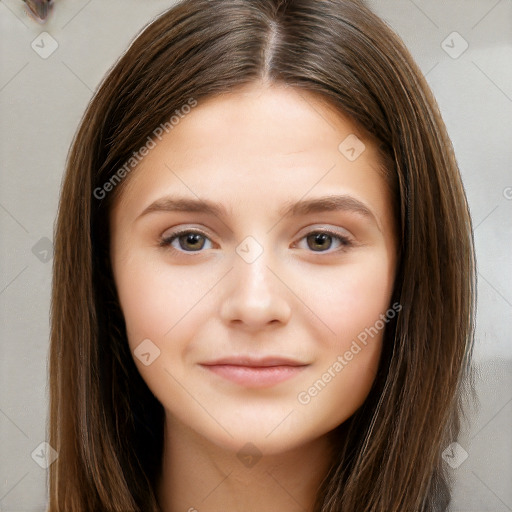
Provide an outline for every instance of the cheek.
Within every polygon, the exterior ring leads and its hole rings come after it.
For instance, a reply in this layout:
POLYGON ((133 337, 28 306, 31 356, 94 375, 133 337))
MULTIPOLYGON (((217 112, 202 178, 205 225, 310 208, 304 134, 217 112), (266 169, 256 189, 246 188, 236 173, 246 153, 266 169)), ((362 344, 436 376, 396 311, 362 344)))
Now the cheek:
POLYGON ((315 305, 318 316, 329 329, 327 336, 316 336, 318 355, 315 373, 297 394, 297 400, 306 414, 321 417, 333 428, 351 416, 364 401, 374 381, 378 368, 382 346, 383 336, 386 326, 397 313, 390 303, 394 280, 394 274, 392 262, 384 251, 372 254, 351 264, 339 268, 337 272, 330 274, 329 286, 312 288, 308 300, 315 305))
POLYGON ((153 264, 149 257, 142 255, 139 258, 136 254, 131 260, 119 266, 116 275, 116 282, 120 303, 124 316, 130 345, 133 350, 137 344, 144 339, 151 338, 157 345, 162 343, 163 339, 172 337, 172 331, 191 311, 201 300, 215 282, 196 269, 183 267, 172 267, 160 264, 153 264))
POLYGON ((183 372, 183 361, 189 350, 189 340, 194 338, 208 314, 205 310, 208 301, 202 300, 215 283, 212 276, 195 268, 182 266, 172 267, 153 260, 145 253, 134 251, 132 257, 118 266, 115 276, 120 304, 125 320, 128 342, 134 361, 142 377, 158 399, 164 404, 171 396, 175 401, 182 395, 182 391, 172 376, 184 381, 186 376, 183 372), (145 360, 143 355, 149 353, 145 360))
POLYGON ((325 269, 323 274, 317 274, 313 283, 310 276, 301 277, 303 285, 302 291, 307 303, 322 322, 329 329, 324 331, 328 336, 330 349, 340 352, 348 349, 352 340, 375 324, 390 306, 390 301, 394 283, 394 270, 386 251, 375 251, 356 258, 351 262, 340 266, 336 269, 325 269))
MULTIPOLYGON (((367 397, 376 376, 381 348, 381 335, 377 335, 368 346, 354 344, 347 350, 333 356, 327 364, 297 392, 295 399, 298 414, 296 418, 309 426, 313 437, 332 430, 352 416, 362 405, 367 397)), ((291 429, 299 427, 298 423, 291 425, 291 429)))

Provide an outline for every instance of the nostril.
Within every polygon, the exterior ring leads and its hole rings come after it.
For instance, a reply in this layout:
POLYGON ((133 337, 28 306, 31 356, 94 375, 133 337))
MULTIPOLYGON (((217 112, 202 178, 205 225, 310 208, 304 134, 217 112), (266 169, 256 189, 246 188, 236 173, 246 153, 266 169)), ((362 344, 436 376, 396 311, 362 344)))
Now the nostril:
POLYGON ((53 0, 22 0, 25 2, 28 12, 36 21, 44 23, 47 19, 50 12, 53 6, 53 0))

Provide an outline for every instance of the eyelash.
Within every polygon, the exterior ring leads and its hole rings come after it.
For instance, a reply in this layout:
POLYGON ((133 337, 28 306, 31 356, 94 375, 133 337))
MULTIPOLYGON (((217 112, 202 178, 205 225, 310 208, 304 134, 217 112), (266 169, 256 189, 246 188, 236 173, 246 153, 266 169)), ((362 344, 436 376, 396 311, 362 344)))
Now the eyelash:
MULTIPOLYGON (((197 234, 209 240, 209 238, 206 234, 199 230, 193 229, 185 229, 172 233, 171 235, 161 239, 159 244, 160 246, 180 255, 196 254, 200 254, 204 252, 204 250, 188 251, 177 249, 171 246, 172 242, 182 236, 188 234, 197 234)), ((331 251, 311 251, 312 253, 321 254, 332 254, 338 252, 344 252, 353 245, 350 239, 334 231, 327 229, 321 229, 317 230, 313 230, 304 236, 299 240, 302 240, 312 235, 324 234, 335 239, 338 239, 340 246, 337 250, 331 251)))

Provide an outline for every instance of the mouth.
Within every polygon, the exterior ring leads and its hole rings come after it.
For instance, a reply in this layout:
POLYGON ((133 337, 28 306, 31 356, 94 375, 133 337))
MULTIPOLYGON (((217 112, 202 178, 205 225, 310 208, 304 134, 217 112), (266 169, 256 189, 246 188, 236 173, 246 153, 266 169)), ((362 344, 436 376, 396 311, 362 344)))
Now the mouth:
POLYGON ((276 357, 257 358, 245 357, 231 357, 200 364, 200 366, 222 378, 242 386, 256 388, 270 387, 290 379, 296 376, 310 364, 286 358, 276 357))

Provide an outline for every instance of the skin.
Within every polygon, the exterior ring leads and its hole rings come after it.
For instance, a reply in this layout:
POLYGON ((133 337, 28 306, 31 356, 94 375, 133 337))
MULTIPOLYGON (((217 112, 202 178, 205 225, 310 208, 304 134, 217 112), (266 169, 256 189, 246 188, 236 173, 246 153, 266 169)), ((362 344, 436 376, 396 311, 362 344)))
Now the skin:
POLYGON ((163 469, 157 491, 163 511, 311 511, 319 483, 329 467, 331 443, 329 433, 353 414, 363 403, 373 382, 381 353, 382 329, 338 372, 306 404, 298 401, 299 392, 307 392, 348 349, 361 331, 374 325, 389 308, 396 267, 396 243, 389 192, 380 171, 377 149, 353 124, 312 94, 281 85, 257 82, 222 96, 203 100, 151 150, 128 179, 111 212, 111 255, 114 275, 132 354, 146 338, 161 352, 147 367, 134 355, 137 369, 166 412, 163 469), (227 380, 199 365, 221 356, 242 355, 290 357, 307 365, 291 379, 265 388, 248 387, 227 380), (341 194, 357 199, 370 210, 369 216, 353 210, 329 211, 282 217, 278 211, 289 202, 341 194), (141 215, 150 204, 167 195, 215 201, 226 207, 226 217, 196 212, 155 211, 141 215), (350 161, 337 148, 349 134, 355 134, 366 146, 356 161, 350 161), (249 235, 258 243, 250 249, 254 255, 259 243, 263 254, 249 264, 236 250, 249 235), (173 238, 172 248, 159 244, 181 228, 199 230, 206 236, 197 240, 173 238), (329 228, 350 241, 346 247, 335 236, 319 242, 310 234, 329 228))

